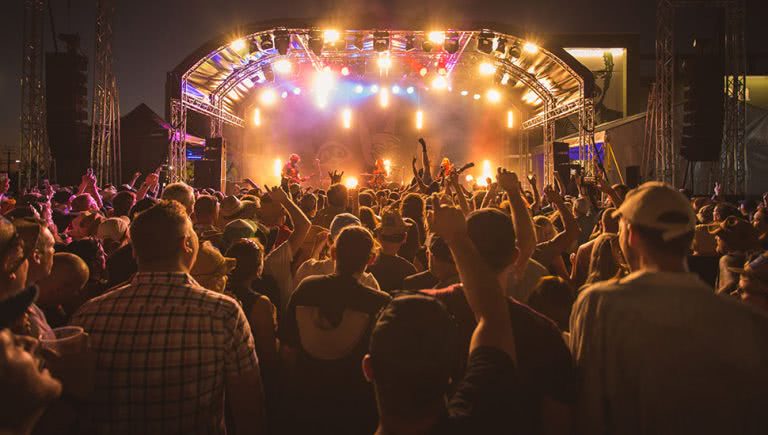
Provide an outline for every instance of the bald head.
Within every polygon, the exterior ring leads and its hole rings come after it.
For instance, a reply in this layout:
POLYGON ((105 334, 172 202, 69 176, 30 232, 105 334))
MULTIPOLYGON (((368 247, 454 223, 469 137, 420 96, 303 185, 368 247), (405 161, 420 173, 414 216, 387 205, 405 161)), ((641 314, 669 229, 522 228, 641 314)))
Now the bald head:
POLYGON ((79 256, 69 253, 54 253, 53 266, 50 275, 43 279, 37 283, 39 289, 38 304, 42 306, 53 306, 65 303, 76 297, 88 281, 89 277, 89 270, 87 265, 79 256))

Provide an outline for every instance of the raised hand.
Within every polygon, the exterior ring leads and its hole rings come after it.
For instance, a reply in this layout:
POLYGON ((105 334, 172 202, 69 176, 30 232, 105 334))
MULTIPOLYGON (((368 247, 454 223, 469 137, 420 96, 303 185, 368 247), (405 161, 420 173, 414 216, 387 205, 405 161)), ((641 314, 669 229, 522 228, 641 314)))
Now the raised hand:
POLYGON ((331 172, 327 172, 330 178, 331 184, 335 184, 340 183, 344 174, 343 170, 340 174, 337 170, 335 170, 331 172))
POLYGON ((722 192, 722 187, 721 183, 717 182, 715 182, 714 189, 714 193, 717 197, 721 196, 722 192))
POLYGON ((546 199, 549 203, 558 204, 564 203, 563 197, 550 185, 544 186, 544 195, 546 199))
POLYGON ((290 201, 290 199, 287 194, 282 188, 278 186, 270 188, 265 186, 267 190, 266 194, 274 203, 283 204, 290 201))
POLYGON ((430 223, 430 229, 436 234, 449 242, 455 239, 456 235, 466 234, 467 229, 466 222, 463 212, 459 209, 455 207, 442 205, 437 194, 433 194, 431 198, 432 204, 432 211, 430 223))
POLYGON ((155 173, 151 173, 146 176, 143 184, 144 184, 149 187, 153 187, 159 183, 159 174, 155 173))
POLYGON ((499 167, 497 170, 497 181, 500 187, 509 194, 514 193, 520 193, 520 183, 518 178, 516 174, 503 168, 499 167))
POLYGON ((418 140, 422 147, 422 150, 425 154, 427 151, 426 147, 427 147, 425 140, 423 138, 419 138, 418 140))

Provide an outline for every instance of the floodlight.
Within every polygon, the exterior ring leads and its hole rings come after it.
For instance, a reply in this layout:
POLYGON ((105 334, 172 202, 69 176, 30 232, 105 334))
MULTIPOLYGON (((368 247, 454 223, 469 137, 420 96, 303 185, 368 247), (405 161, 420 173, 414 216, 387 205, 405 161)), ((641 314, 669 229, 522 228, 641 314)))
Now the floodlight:
POLYGON ((519 41, 515 41, 511 46, 509 50, 508 54, 511 58, 518 59, 521 55, 521 46, 519 41))
POLYGON ((407 94, 413 94, 414 91, 414 87, 413 86, 409 86, 406 90, 407 94))
POLYGON ((453 54, 457 52, 459 48, 459 34, 456 32, 448 32, 445 37, 444 48, 449 54, 453 54))
POLYGON ((349 68, 345 66, 346 67, 342 67, 340 73, 344 76, 348 76, 350 73, 349 68))
POLYGON ((482 30, 478 36, 477 45, 477 50, 486 54, 490 54, 493 49, 493 42, 494 34, 491 32, 486 30, 482 30))
POLYGON ((390 36, 389 32, 385 31, 375 31, 373 34, 373 47, 374 51, 379 52, 383 52, 389 50, 390 42, 390 36))
POLYGON ((509 110, 507 113, 507 128, 510 129, 514 128, 514 114, 512 110, 509 110))
POLYGON ((356 177, 351 177, 351 176, 346 178, 345 182, 345 186, 349 189, 353 189, 357 187, 358 185, 358 181, 356 177))
POLYGON ((390 68, 392 64, 391 58, 387 55, 379 56, 377 60, 377 64, 379 68, 385 70, 390 68))
POLYGON ((401 89, 400 88, 398 85, 394 85, 393 87, 392 85, 392 93, 395 94, 395 95, 400 94, 401 89))
POLYGON ((532 42, 526 42, 523 47, 523 48, 526 52, 531 54, 535 54, 538 52, 539 48, 537 45, 532 42))
POLYGON ((325 44, 333 45, 340 40, 340 34, 338 30, 332 29, 328 29, 330 30, 325 30, 323 35, 324 39, 325 44))
POLYGON ((260 95, 259 100, 260 98, 260 102, 266 106, 269 106, 275 103, 277 99, 277 95, 275 91, 272 89, 265 89, 260 95))
POLYGON ((447 79, 443 76, 438 76, 433 79, 432 83, 432 87, 435 89, 441 90, 446 88, 448 87, 448 83, 447 79))
POLYGON ((274 71, 278 73, 283 74, 290 73, 292 69, 292 65, 290 61, 286 59, 281 59, 274 62, 273 67, 274 71))
POLYGON ((500 37, 497 39, 496 50, 496 51, 500 53, 505 54, 507 41, 506 38, 500 37))
POLYGON ((492 64, 488 62, 482 62, 479 66, 479 70, 480 74, 485 76, 493 74, 496 70, 496 67, 492 64))
POLYGON ((445 41, 446 37, 445 32, 437 31, 433 31, 428 34, 428 40, 434 44, 437 45, 442 45, 445 41))
POLYGON ((230 48, 235 51, 240 51, 244 49, 246 45, 246 43, 244 39, 240 38, 235 40, 230 44, 230 48))
POLYGON ((423 112, 420 110, 419 109, 416 113, 416 129, 421 130, 423 127, 423 112))
POLYGON ((264 34, 259 37, 259 41, 260 49, 263 51, 269 50, 273 48, 274 48, 274 42, 272 38, 272 35, 267 33, 268 34, 264 34))
POLYGON ((389 93, 387 89, 383 87, 379 93, 379 103, 382 108, 384 108, 388 107, 389 103, 389 93))
POLYGON ((253 118, 253 122, 254 126, 261 126, 261 115, 259 107, 254 110, 253 118))
POLYGON ((491 89, 487 91, 486 96, 487 100, 492 103, 496 103, 500 101, 501 99, 501 95, 499 91, 494 89, 491 89))
POLYGON ((291 36, 286 29, 279 29, 274 31, 274 45, 280 55, 286 55, 290 47, 291 40, 291 36))
POLYGON ((352 116, 351 109, 349 108, 345 108, 342 112, 342 124, 345 129, 347 129, 351 128, 351 120, 352 116))

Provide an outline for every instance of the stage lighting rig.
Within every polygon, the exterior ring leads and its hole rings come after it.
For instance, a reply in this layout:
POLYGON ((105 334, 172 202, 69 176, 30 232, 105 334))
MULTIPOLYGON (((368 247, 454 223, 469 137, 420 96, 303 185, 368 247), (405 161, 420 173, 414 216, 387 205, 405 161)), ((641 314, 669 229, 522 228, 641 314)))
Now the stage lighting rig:
POLYGON ((308 32, 308 47, 316 56, 321 56, 324 43, 323 33, 319 30, 313 29, 308 32))
POLYGON ((486 54, 490 54, 493 49, 493 44, 494 34, 486 30, 482 30, 478 36, 477 45, 477 50, 486 54))
POLYGON ((389 50, 390 44, 390 36, 389 32, 385 31, 375 31, 373 34, 373 47, 374 51, 379 52, 383 52, 389 50))
POLYGON ((259 38, 259 44, 260 48, 262 51, 266 51, 271 49, 274 48, 274 42, 271 34, 265 33, 267 34, 262 34, 259 38))
POLYGON ((445 36, 444 47, 445 51, 450 54, 454 54, 458 51, 459 47, 459 34, 456 32, 448 32, 445 36))
POLYGON ((289 32, 285 29, 278 29, 274 31, 274 45, 280 55, 286 55, 289 49, 291 40, 291 36, 289 32))

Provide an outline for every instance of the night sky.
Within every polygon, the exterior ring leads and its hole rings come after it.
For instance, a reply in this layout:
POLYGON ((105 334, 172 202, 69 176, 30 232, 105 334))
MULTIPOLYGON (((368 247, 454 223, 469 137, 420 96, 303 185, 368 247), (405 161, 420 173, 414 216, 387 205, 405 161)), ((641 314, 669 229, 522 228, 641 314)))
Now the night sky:
MULTIPOLYGON (((296 1, 190 0, 112 0, 118 5, 115 21, 114 68, 118 81, 122 113, 126 113, 144 101, 160 115, 164 114, 164 96, 165 74, 206 41, 223 33, 237 34, 238 25, 278 18, 348 17, 361 16, 377 17, 383 23, 397 23, 400 16, 416 17, 430 27, 445 28, 458 24, 457 17, 461 17, 463 22, 490 21, 508 24, 517 28, 526 36, 553 33, 640 33, 644 51, 652 55, 655 8, 656 0, 537 0, 533 1, 487 0, 384 0, 357 2, 346 0, 329 1, 307 0, 296 1)), ((21 66, 23 0, 2 0, 0 39, 5 55, 0 65, 0 94, 4 98, 0 109, 0 149, 18 146, 20 99, 19 81, 21 66)), ((84 53, 92 57, 95 0, 51 0, 57 32, 81 32, 84 53)), ((765 17, 766 5, 764 0, 749 0, 747 47, 751 50, 755 48, 754 42, 767 40, 760 16, 765 17)), ((48 34, 45 39, 46 48, 52 51, 52 39, 48 34)))

